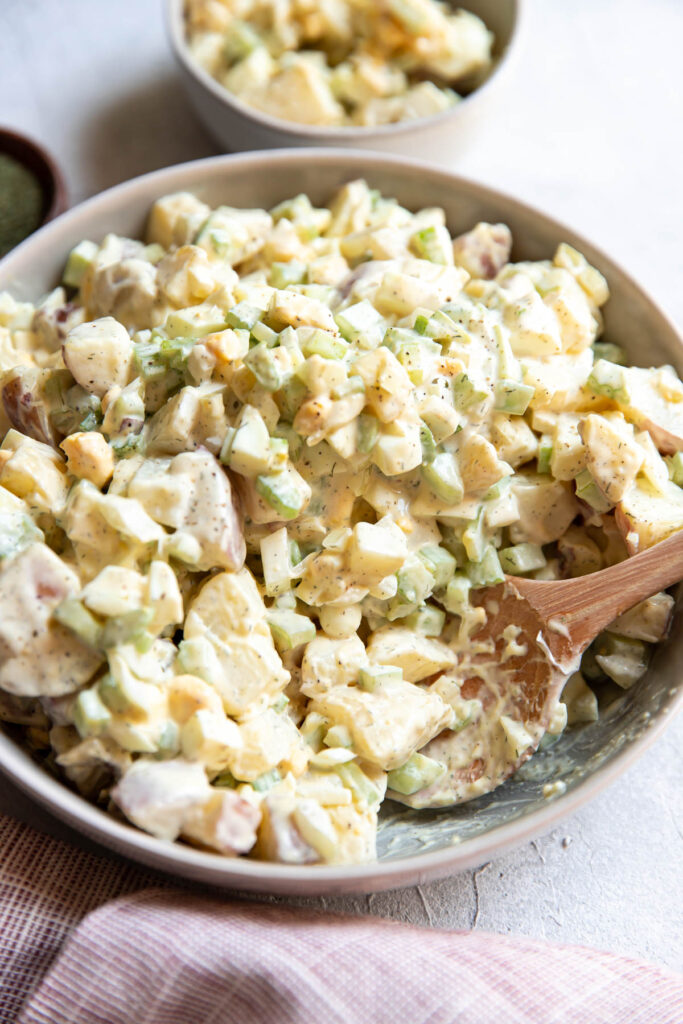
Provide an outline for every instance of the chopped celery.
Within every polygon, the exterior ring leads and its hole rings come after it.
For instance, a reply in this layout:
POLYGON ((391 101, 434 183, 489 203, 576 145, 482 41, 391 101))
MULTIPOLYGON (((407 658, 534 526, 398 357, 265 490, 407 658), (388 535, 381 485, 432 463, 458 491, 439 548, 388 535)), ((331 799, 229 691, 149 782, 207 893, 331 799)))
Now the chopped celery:
POLYGON ((305 264, 301 262, 294 260, 287 262, 275 262, 270 266, 269 277, 269 283, 274 287, 278 289, 286 289, 291 285, 303 283, 306 279, 307 273, 307 268, 305 264))
POLYGON ((324 330, 317 330, 312 336, 304 341, 302 345, 302 350, 305 356, 319 355, 324 358, 331 359, 343 359, 349 348, 349 344, 345 341, 324 330))
POLYGON ((303 438, 287 423, 281 420, 272 431, 272 437, 279 438, 286 440, 291 459, 295 462, 299 457, 303 448, 303 438))
POLYGON ((457 563, 453 555, 444 548, 436 544, 430 544, 422 546, 418 553, 418 557, 423 561, 434 577, 434 590, 446 586, 456 571, 457 563))
POLYGON ((292 566, 299 564, 302 560, 303 555, 302 554, 299 545, 296 540, 291 539, 289 543, 289 553, 292 566))
POLYGON ((234 17, 229 23, 224 36, 223 50, 226 61, 230 64, 240 61, 247 56, 261 44, 261 38, 255 30, 249 23, 234 17))
POLYGON ((12 557, 31 545, 44 540, 43 531, 37 527, 29 515, 20 508, 15 508, 9 507, 0 509, 0 563, 4 560, 12 557))
POLYGON ((289 469, 276 473, 264 474, 257 476, 255 485, 257 493, 276 511, 287 520, 296 518, 304 508, 307 500, 307 495, 297 483, 289 469))
POLYGON ((670 478, 678 486, 683 487, 683 452, 679 451, 672 456, 667 456, 665 460, 667 464, 670 478))
POLYGON ((434 586, 434 578, 431 571, 423 560, 415 557, 407 561, 397 574, 397 597, 403 604, 412 605, 421 603, 431 592, 434 586))
POLYGON ((415 318, 414 329, 421 335, 425 334, 429 325, 430 315, 420 314, 415 318))
POLYGON ((158 704, 159 690, 155 685, 141 681, 130 675, 118 680, 108 673, 99 680, 97 685, 98 695, 109 710, 116 714, 142 716, 146 715, 158 704))
POLYGON ((258 321, 251 330, 251 336, 258 343, 262 343, 266 345, 270 348, 274 347, 278 343, 279 336, 277 332, 260 321, 258 321))
POLYGON ((543 434, 540 439, 537 454, 537 473, 546 475, 550 473, 550 465, 553 449, 553 443, 551 435, 547 434, 543 434))
POLYGON ((263 319, 265 311, 257 308, 245 302, 240 302, 225 314, 225 319, 228 326, 235 328, 241 328, 251 331, 257 322, 263 319))
POLYGON ((348 748, 352 746, 352 737, 348 728, 343 725, 335 725, 329 729, 323 739, 324 745, 328 747, 337 747, 348 748))
POLYGON ((487 544, 487 538, 485 534, 485 529, 486 521, 482 508, 480 508, 475 519, 462 531, 462 539, 468 561, 475 562, 481 561, 487 544))
POLYGON ((403 674, 402 669, 394 666, 376 665, 370 665, 360 669, 358 680, 358 684, 361 689, 371 692, 381 688, 383 684, 399 682, 403 679, 403 674))
POLYGON ((444 606, 449 613, 463 615, 469 604, 469 595, 472 585, 471 581, 465 573, 456 572, 447 585, 446 592, 443 601, 444 606))
POLYGON ((277 649, 282 652, 291 649, 315 639, 316 633, 315 625, 309 617, 288 610, 271 610, 268 614, 268 623, 277 649))
POLYGON ((87 644, 96 649, 101 647, 101 634, 102 630, 99 622, 84 605, 81 601, 75 598, 66 598, 54 609, 53 616, 56 620, 68 628, 87 644))
POLYGON ((344 339, 350 342, 360 343, 362 347, 373 348, 377 346, 382 339, 384 323, 383 318, 366 299, 335 314, 335 321, 344 339))
POLYGON ((289 447, 286 438, 280 437, 270 437, 269 441, 270 457, 270 468, 275 472, 280 471, 286 467, 289 455, 289 447))
POLYGON ((462 337, 463 333, 462 328, 443 310, 438 310, 428 320, 424 333, 428 336, 437 341, 442 342, 458 337, 462 337))
POLYGON ((576 496, 589 505, 597 512, 602 514, 611 510, 613 505, 605 496, 598 486, 589 470, 584 468, 575 479, 576 491, 576 496))
POLYGON ((100 698, 96 686, 81 691, 77 697, 73 709, 73 720, 76 728, 83 739, 103 732, 111 719, 111 714, 100 698))
POLYGON ((381 797, 378 789, 356 763, 351 762, 335 766, 334 770, 341 779, 345 787, 350 790, 356 799, 370 807, 380 802, 381 797))
POLYGON ((418 609, 403 619, 405 626, 413 629, 425 636, 436 637, 440 636, 444 626, 445 620, 445 613, 440 609, 433 605, 421 605, 418 609))
POLYGON ((377 418, 370 414, 361 414, 358 418, 358 434, 357 447, 360 452, 367 454, 371 452, 379 436, 379 424, 377 418))
POLYGON ((612 343, 595 341, 592 347, 594 362, 601 360, 606 360, 612 363, 622 366, 626 364, 626 359, 625 354, 620 346, 612 343))
POLYGON ((467 574, 473 587, 476 588, 496 585, 504 581, 504 573, 495 547, 490 543, 485 549, 482 559, 478 562, 470 562, 466 567, 467 574))
POLYGON ((319 750, 322 746, 324 736, 330 724, 328 719, 317 712, 309 712, 304 719, 300 726, 299 730, 302 737, 307 744, 315 750, 319 750))
POLYGON ((499 553, 500 564, 505 573, 513 575, 521 575, 544 567, 547 563, 542 549, 539 545, 531 543, 522 543, 502 549, 499 553))
POLYGON ((453 389, 454 403, 457 410, 462 412, 467 410, 474 406, 479 404, 488 398, 488 392, 474 385, 466 373, 461 373, 453 380, 453 389))
POLYGON ((287 422, 291 423, 295 417, 307 393, 307 385, 296 376, 292 376, 287 382, 287 386, 278 393, 277 401, 282 419, 287 422))
POLYGON ((102 629, 100 639, 100 646, 105 650, 122 644, 133 643, 139 646, 141 650, 148 649, 154 639, 147 631, 147 627, 154 617, 153 609, 143 608, 109 618, 102 629))
POLYGON ((281 202, 271 209, 270 213, 275 223, 284 218, 292 221, 296 221, 309 216, 313 212, 313 208, 309 198, 306 194, 301 193, 296 196, 281 202))
POLYGON ((629 395, 626 377, 622 367, 605 359, 599 359, 594 365, 586 386, 595 394, 604 396, 617 402, 629 402, 629 395))
POLYGON ((388 788, 403 795, 411 795, 429 786, 445 773, 446 768, 444 764, 415 751, 404 764, 388 773, 388 788))
POLYGON ((428 425, 421 420, 420 429, 420 439, 422 448, 423 458, 425 462, 433 460, 437 454, 437 446, 433 435, 428 425))
POLYGON ((177 341, 177 339, 196 339, 225 329, 225 318, 219 307, 212 307, 204 308, 200 306, 177 310, 168 314, 163 328, 168 335, 169 340, 177 341))
POLYGON ((280 772, 276 769, 264 773, 251 782, 252 787, 258 792, 265 792, 281 781, 282 777, 280 772))
POLYGON ((502 379, 497 382, 495 390, 495 409, 513 415, 523 415, 534 395, 535 390, 532 386, 508 379, 502 379))
POLYGON ((84 240, 75 246, 69 254, 63 274, 62 281, 67 287, 80 288, 83 278, 97 256, 100 248, 92 241, 84 240))
POLYGON ((422 466, 422 475, 431 489, 441 498, 450 505, 457 505, 463 500, 464 490, 456 458, 453 454, 444 452, 436 455, 432 461, 422 466))
POLYGON ((261 386, 269 391, 275 391, 280 389, 285 381, 281 366, 277 360, 274 349, 270 348, 266 342, 259 342, 244 356, 244 363, 252 372, 261 386))
POLYGON ((416 232, 411 236, 410 243, 415 252, 422 258, 437 264, 446 265, 453 262, 451 250, 449 253, 450 239, 447 232, 438 230, 435 226, 430 226, 416 232))

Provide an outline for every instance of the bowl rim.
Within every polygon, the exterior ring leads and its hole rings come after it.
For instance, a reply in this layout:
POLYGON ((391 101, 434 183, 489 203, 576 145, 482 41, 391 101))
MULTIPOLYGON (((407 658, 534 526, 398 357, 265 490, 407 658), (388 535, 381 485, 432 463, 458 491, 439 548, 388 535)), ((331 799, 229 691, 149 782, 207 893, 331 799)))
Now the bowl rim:
POLYGON ((183 0, 164 0, 164 21, 173 52, 184 70, 218 101, 238 115, 282 136, 305 138, 312 147, 318 139, 328 145, 334 142, 362 143, 375 138, 379 142, 412 132, 444 124, 456 115, 461 108, 471 109, 478 99, 489 93, 491 85, 498 80, 501 70, 509 65, 511 52, 516 51, 520 36, 520 28, 527 0, 514 0, 514 19, 508 42, 495 61, 493 68, 482 83, 448 109, 428 116, 404 120, 385 125, 333 127, 315 126, 275 117, 246 104, 218 83, 191 55, 185 38, 184 27, 183 0))
MULTIPOLYGON (((112 817, 45 772, 7 735, 0 731, 0 771, 51 812, 102 845, 168 873, 227 888, 286 894, 377 891, 415 884, 465 870, 549 830, 608 786, 645 752, 683 706, 683 687, 677 686, 669 703, 652 717, 643 732, 571 789, 537 808, 491 830, 442 849, 389 860, 337 866, 301 866, 227 857, 158 839, 112 817)), ((268 166, 271 173, 279 166, 316 163, 349 166, 349 174, 365 172, 379 178, 384 171, 403 170, 417 178, 440 179, 451 188, 473 192, 486 201, 503 201, 508 207, 530 215, 551 230, 574 238, 607 263, 615 262, 592 242, 537 209, 497 189, 422 162, 398 156, 349 149, 303 148, 272 150, 214 156, 153 171, 113 187, 75 207, 28 238, 0 261, 0 274, 28 257, 32 249, 49 248, 53 242, 60 259, 59 235, 69 224, 87 223, 90 213, 117 212, 128 195, 139 193, 147 199, 178 187, 197 188, 224 169, 268 166)), ((669 317, 618 264, 627 287, 642 298, 683 343, 683 339, 669 317)))

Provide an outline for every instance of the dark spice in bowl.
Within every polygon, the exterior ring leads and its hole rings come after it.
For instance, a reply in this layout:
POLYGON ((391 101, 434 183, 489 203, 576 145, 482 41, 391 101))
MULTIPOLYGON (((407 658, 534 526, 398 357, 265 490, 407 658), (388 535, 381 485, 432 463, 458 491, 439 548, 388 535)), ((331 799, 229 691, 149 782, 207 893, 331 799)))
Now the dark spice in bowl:
POLYGON ((0 153, 0 258, 39 227, 43 219, 44 203, 44 193, 36 175, 20 161, 5 153, 0 153))

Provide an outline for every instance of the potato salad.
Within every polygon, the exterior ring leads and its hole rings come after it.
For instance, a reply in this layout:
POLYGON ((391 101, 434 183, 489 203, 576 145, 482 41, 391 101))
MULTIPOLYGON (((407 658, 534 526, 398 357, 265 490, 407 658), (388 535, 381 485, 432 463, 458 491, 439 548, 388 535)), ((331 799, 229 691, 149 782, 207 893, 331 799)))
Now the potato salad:
MULTIPOLYGON (((5 418, 0 459, 0 715, 45 764, 98 804, 161 839, 185 841, 215 852, 299 864, 359 862, 374 858, 377 816, 385 798, 423 808, 459 803, 490 791, 533 753, 538 742, 507 697, 505 673, 493 665, 475 681, 465 659, 486 619, 480 592, 516 575, 553 579, 595 572, 651 545, 683 527, 683 386, 672 368, 628 368, 617 345, 599 340, 608 288, 603 276, 567 243, 539 262, 510 262, 511 232, 502 224, 479 223, 453 239, 440 209, 408 211, 358 180, 346 183, 324 208, 299 195, 269 210, 210 207, 190 193, 169 194, 153 204, 144 242, 113 235, 81 242, 68 257, 61 285, 35 305, 0 295, 0 387, 5 418)), ((665 637, 673 600, 663 592, 627 612, 596 640, 542 722, 547 744, 568 726, 596 720, 601 689, 631 687, 646 671, 649 645, 665 637)), ((511 655, 519 654, 514 625, 505 637, 511 655)))
POLYGON ((190 55, 228 91, 253 108, 283 120, 324 127, 357 126, 371 127, 437 114, 454 105, 461 98, 451 87, 474 88, 492 67, 492 35, 478 17, 440 0, 245 0, 185 0, 186 33, 190 55))

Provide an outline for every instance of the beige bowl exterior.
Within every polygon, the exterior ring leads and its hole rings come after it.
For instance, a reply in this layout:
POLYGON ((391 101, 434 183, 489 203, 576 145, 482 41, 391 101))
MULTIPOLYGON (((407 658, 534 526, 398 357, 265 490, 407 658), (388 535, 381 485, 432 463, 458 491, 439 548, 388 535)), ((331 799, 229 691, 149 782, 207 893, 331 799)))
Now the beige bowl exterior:
MULTIPOLYGON (((490 796, 456 808, 426 812, 395 808, 380 827, 380 861, 366 865, 304 867, 225 858, 156 839, 113 819, 44 772, 10 737, 0 731, 0 769, 37 801, 85 835, 118 853, 172 874, 228 888, 287 894, 368 892, 420 883, 470 868, 544 832, 592 798, 619 775, 652 743, 681 704, 678 662, 683 655, 683 635, 676 621, 671 639, 659 648, 647 677, 608 709, 599 722, 565 735, 548 753, 535 757, 515 777, 490 796), (562 778, 567 793, 551 801, 542 799, 543 781, 562 778)), ((165 193, 183 189, 192 190, 209 203, 267 207, 302 190, 321 203, 342 183, 359 176, 410 208, 443 205, 453 234, 483 219, 509 223, 515 239, 514 258, 537 259, 551 255, 558 242, 567 241, 577 247, 607 275, 613 293, 606 310, 606 335, 623 343, 634 363, 673 363, 683 373, 683 342, 662 312, 612 260, 576 234, 529 207, 491 189, 423 165, 396 158, 349 151, 317 149, 218 157, 157 171, 110 190, 76 208, 40 230, 0 262, 0 290, 8 289, 18 297, 34 299, 55 286, 69 249, 84 238, 98 239, 110 231, 139 238, 152 202, 165 193)))
POLYGON ((309 146, 352 147, 413 157, 422 157, 448 167, 468 144, 487 115, 490 103, 503 100, 505 85, 516 55, 523 0, 468 0, 453 5, 463 7, 480 16, 495 35, 493 70, 482 84, 453 108, 435 116, 374 128, 321 128, 288 122, 259 112, 243 103, 225 89, 191 57, 185 39, 183 11, 185 0, 165 0, 166 26, 170 42, 179 67, 187 94, 199 118, 216 141, 228 152, 278 147, 305 147, 309 146))

